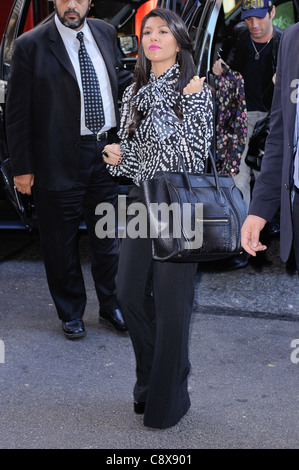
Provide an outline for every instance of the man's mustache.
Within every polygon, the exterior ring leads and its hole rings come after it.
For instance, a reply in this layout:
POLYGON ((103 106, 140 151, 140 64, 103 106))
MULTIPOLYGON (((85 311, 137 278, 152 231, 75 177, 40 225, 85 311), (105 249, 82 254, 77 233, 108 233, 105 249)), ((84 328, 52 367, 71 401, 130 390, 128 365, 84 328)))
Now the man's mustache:
POLYGON ((73 13, 80 17, 79 13, 74 9, 71 9, 67 10, 65 13, 64 11, 64 16, 65 16, 70 13, 73 13))

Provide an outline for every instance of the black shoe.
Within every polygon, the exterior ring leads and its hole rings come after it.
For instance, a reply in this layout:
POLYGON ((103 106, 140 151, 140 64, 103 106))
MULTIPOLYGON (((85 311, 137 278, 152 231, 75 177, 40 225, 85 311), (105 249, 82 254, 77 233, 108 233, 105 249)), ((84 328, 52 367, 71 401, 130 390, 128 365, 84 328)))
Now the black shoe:
POLYGON ((280 233, 280 224, 278 221, 275 221, 271 222, 267 222, 265 226, 262 231, 260 236, 261 240, 265 240, 266 241, 270 238, 280 233))
POLYGON ((80 318, 67 322, 62 321, 62 329, 64 334, 67 339, 78 339, 83 337, 86 335, 85 328, 83 321, 81 318, 80 318))
POLYGON ((224 261, 225 265, 225 268, 229 270, 234 270, 246 267, 248 263, 250 256, 245 250, 244 252, 239 255, 236 255, 224 261))
POLYGON ((101 308, 99 315, 101 319, 103 319, 107 320, 113 325, 116 330, 121 331, 127 331, 127 327, 122 315, 121 311, 117 308, 115 309, 110 309, 102 310, 101 308))
POLYGON ((135 401, 134 404, 134 412, 137 414, 144 414, 145 408, 145 402, 139 402, 135 401))

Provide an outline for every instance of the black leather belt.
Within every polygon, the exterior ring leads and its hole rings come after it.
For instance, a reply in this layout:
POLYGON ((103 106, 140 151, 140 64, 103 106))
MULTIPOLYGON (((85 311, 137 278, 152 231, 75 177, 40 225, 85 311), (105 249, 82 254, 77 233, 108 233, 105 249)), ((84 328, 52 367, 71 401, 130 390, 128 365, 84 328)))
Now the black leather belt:
POLYGON ((116 128, 117 127, 113 128, 108 131, 100 132, 96 134, 91 134, 81 135, 80 138, 81 140, 86 141, 100 141, 107 140, 109 135, 113 133, 116 133, 116 128))

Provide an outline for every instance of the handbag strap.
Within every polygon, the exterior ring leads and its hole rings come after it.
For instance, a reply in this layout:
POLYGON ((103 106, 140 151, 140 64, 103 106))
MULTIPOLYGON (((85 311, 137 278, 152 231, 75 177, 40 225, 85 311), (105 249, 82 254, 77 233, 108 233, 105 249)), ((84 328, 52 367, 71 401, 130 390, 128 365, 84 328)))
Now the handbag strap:
MULTIPOLYGON (((206 74, 206 84, 208 84, 209 85, 212 96, 213 108, 212 106, 213 114, 213 128, 215 131, 216 127, 216 113, 217 109, 216 100, 215 81, 214 76, 211 72, 207 71, 206 74)), ((211 149, 212 155, 216 155, 216 133, 214 130, 213 135, 211 142, 211 149)), ((206 168, 205 172, 208 172, 208 169, 206 168)), ((206 163, 208 163, 209 159, 208 160, 207 158, 206 163)))
MULTIPOLYGON (((213 156, 209 148, 208 149, 208 156, 210 160, 212 171, 212 173, 214 177, 215 182, 215 186, 218 191, 220 190, 220 186, 219 181, 218 174, 213 156)), ((186 169, 183 156, 180 152, 178 155, 179 159, 179 165, 182 169, 184 174, 188 189, 191 191, 192 190, 192 186, 190 180, 189 175, 186 169)))
MULTIPOLYGON (((210 161, 213 175, 214 175, 216 189, 219 191, 220 190, 220 186, 218 177, 218 173, 216 167, 215 161, 210 149, 209 147, 208 150, 208 154, 210 161)), ((178 170, 182 167, 188 189, 191 191, 192 187, 187 170, 186 169, 183 157, 183 156, 179 151, 178 170)), ((170 107, 168 103, 166 103, 164 98, 162 94, 157 89, 157 93, 166 104, 169 109, 172 113, 174 113, 173 109, 170 107)), ((213 96, 213 114, 215 120, 215 96, 213 96)), ((211 144, 214 151, 215 144, 214 140, 211 144)), ((206 161, 208 160, 207 158, 206 161)))

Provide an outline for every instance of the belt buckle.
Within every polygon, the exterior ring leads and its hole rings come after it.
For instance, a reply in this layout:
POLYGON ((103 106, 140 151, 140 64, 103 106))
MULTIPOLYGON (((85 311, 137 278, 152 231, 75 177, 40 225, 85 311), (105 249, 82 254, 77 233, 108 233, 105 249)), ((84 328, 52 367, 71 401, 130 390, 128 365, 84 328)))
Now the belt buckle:
POLYGON ((108 132, 106 131, 102 132, 98 132, 96 137, 97 141, 99 141, 103 140, 103 139, 108 137, 108 132))

